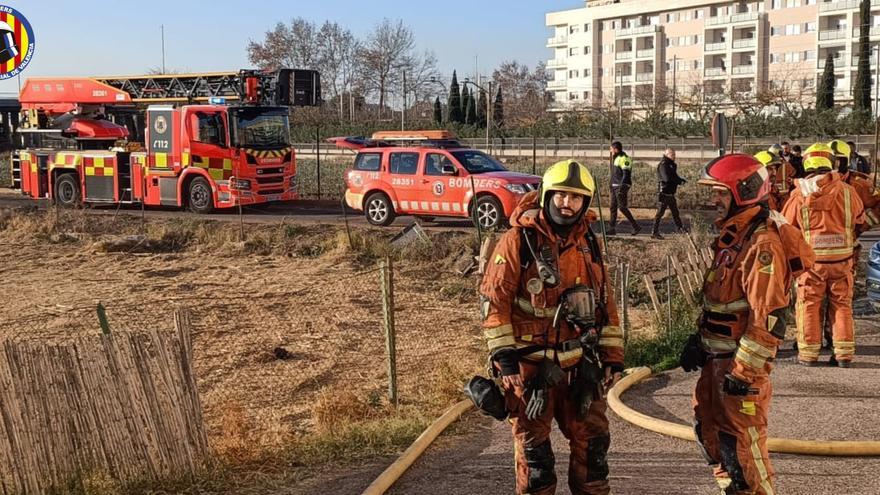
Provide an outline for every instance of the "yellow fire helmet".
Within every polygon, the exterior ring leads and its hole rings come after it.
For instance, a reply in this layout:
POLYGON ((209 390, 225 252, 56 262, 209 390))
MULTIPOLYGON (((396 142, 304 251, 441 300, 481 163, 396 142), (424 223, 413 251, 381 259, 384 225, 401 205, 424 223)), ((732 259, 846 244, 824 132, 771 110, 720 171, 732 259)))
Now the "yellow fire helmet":
POLYGON ((542 178, 541 189, 540 204, 543 208, 548 191, 563 191, 575 193, 585 196, 586 207, 589 208, 591 201, 596 189, 594 178, 585 166, 572 159, 556 163, 547 169, 542 178))
POLYGON ((849 145, 845 141, 838 139, 836 139, 829 142, 828 146, 836 157, 849 158, 851 150, 849 145))
POLYGON ((824 169, 828 171, 833 170, 834 153, 829 145, 822 143, 816 143, 807 148, 803 155, 803 164, 805 172, 816 172, 824 169))
POLYGON ((760 163, 766 167, 773 166, 777 166, 780 164, 780 160, 778 156, 768 151, 760 151, 753 156, 757 159, 760 163))

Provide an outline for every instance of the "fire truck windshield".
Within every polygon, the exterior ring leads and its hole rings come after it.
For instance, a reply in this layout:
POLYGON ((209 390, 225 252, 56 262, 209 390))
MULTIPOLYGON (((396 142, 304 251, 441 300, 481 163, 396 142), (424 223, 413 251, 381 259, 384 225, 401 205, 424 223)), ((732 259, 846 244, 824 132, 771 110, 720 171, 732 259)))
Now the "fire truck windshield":
POLYGON ((502 171, 506 171, 506 168, 495 158, 482 152, 474 150, 460 150, 450 152, 465 168, 469 173, 474 174, 502 171))
POLYGON ((232 113, 233 117, 234 141, 236 146, 242 147, 268 149, 286 147, 289 143, 289 121, 287 108, 244 107, 233 109, 232 113))

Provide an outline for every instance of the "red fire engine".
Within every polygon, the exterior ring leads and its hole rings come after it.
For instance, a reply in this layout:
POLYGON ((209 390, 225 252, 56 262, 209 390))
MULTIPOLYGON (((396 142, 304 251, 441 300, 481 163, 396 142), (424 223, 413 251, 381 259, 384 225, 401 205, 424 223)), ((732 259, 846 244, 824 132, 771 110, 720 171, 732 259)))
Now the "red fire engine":
POLYGON ((134 203, 188 208, 205 214, 219 208, 289 200, 297 198, 294 153, 289 143, 289 106, 318 105, 321 96, 317 72, 285 69, 271 72, 247 71, 220 73, 118 77, 27 79, 20 95, 24 123, 18 131, 21 139, 17 162, 22 193, 34 198, 47 198, 64 207, 87 203, 134 203))

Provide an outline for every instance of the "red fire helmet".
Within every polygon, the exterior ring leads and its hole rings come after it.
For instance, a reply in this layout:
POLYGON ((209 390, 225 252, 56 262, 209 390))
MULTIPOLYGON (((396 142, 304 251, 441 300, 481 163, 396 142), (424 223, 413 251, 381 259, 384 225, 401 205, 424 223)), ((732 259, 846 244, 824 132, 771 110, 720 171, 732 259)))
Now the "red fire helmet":
POLYGON ((698 183, 715 187, 723 187, 731 192, 735 205, 742 207, 758 203, 767 198, 770 192, 771 185, 768 179, 769 175, 765 167, 751 155, 743 154, 729 154, 717 158, 707 164, 704 168, 698 183))

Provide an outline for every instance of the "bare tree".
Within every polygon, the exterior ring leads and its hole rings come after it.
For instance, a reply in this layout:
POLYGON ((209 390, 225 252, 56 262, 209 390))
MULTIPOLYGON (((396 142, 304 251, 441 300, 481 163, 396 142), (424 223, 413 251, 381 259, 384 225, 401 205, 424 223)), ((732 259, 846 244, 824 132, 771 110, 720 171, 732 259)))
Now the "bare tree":
POLYGON ((400 20, 393 22, 388 19, 384 19, 367 39, 361 52, 362 66, 361 72, 367 89, 378 96, 378 110, 380 118, 383 109, 386 105, 388 93, 397 88, 403 71, 413 66, 413 58, 412 54, 415 44, 413 32, 400 20))
POLYGON ((335 22, 326 21, 321 27, 318 36, 318 69, 321 73, 322 86, 327 92, 331 100, 335 101, 339 112, 339 117, 343 118, 344 103, 343 98, 347 92, 351 91, 351 85, 358 62, 359 43, 350 31, 344 28, 335 22))
POLYGON ((302 18, 294 18, 288 26, 279 22, 272 31, 267 31, 262 42, 249 41, 247 49, 249 61, 263 69, 291 68, 308 69, 318 69, 319 57, 318 30, 315 24, 302 18))
POLYGON ((493 81, 504 89, 504 112, 506 121, 515 125, 530 125, 545 114, 547 105, 546 87, 548 76, 545 65, 541 63, 537 64, 533 72, 528 66, 515 61, 505 61, 493 73, 493 81))
POLYGON ((432 96, 439 95, 437 84, 432 83, 432 79, 439 79, 440 75, 437 65, 437 59, 435 55, 432 51, 427 50, 419 57, 412 57, 411 64, 407 69, 407 91, 413 95, 413 103, 433 100, 432 96))

